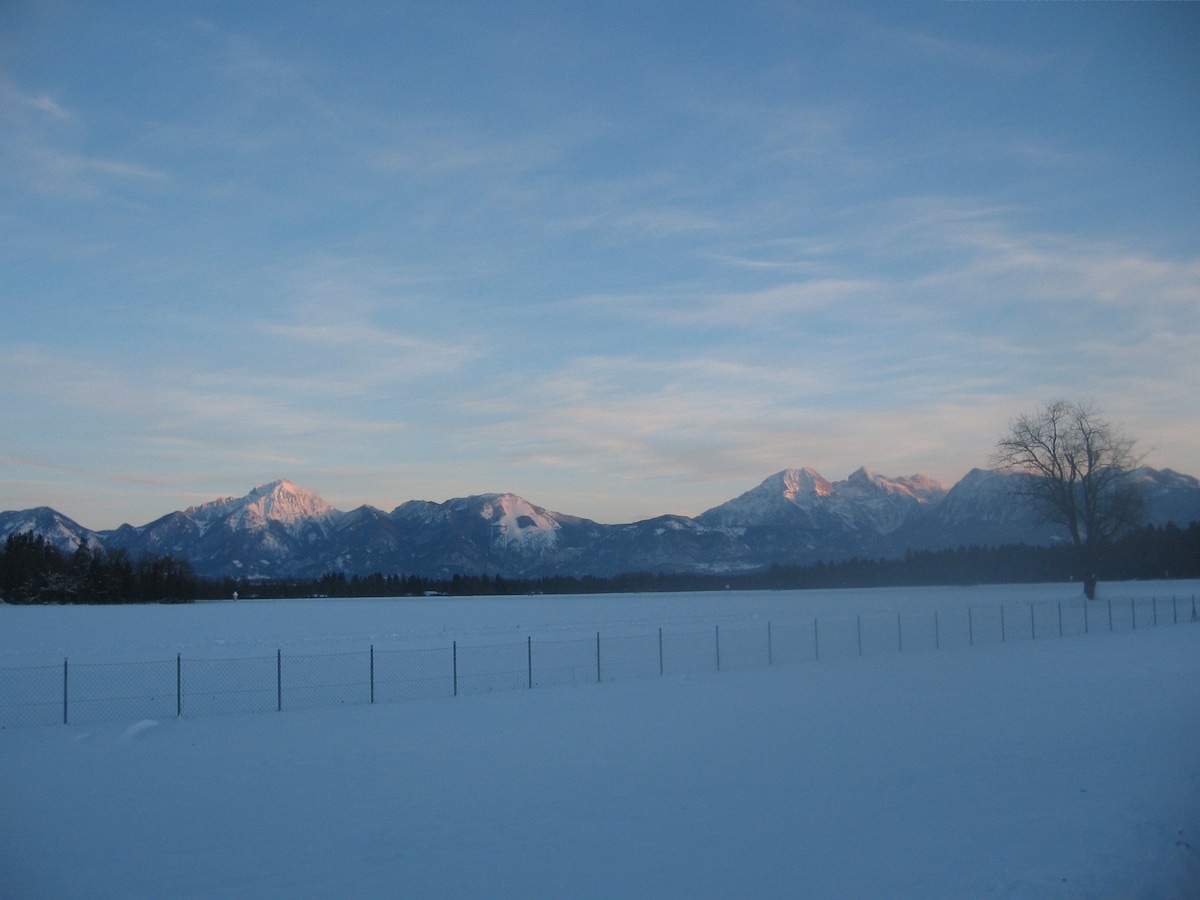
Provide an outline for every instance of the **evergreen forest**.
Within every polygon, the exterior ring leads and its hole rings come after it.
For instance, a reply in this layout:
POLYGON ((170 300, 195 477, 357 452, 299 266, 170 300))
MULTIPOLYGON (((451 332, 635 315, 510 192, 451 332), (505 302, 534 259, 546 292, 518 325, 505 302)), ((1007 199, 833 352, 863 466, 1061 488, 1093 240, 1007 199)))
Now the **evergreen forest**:
MULTIPOLYGON (((1077 569, 1074 547, 1065 544, 1052 546, 1008 545, 994 548, 974 546, 936 551, 910 551, 900 558, 849 560, 803 566, 776 566, 753 572, 725 574, 635 572, 610 577, 553 575, 530 578, 506 578, 501 575, 456 573, 440 579, 399 573, 352 574, 330 573, 316 579, 251 580, 199 577, 187 561, 169 555, 132 558, 122 550, 110 552, 84 542, 73 552, 64 552, 36 533, 12 533, 0 549, 0 600, 13 604, 185 603, 200 600, 302 597, 383 597, 609 593, 955 585, 1070 581, 1077 569)), ((1102 581, 1200 578, 1200 521, 1183 528, 1173 525, 1143 527, 1108 545, 1097 574, 1102 581)))

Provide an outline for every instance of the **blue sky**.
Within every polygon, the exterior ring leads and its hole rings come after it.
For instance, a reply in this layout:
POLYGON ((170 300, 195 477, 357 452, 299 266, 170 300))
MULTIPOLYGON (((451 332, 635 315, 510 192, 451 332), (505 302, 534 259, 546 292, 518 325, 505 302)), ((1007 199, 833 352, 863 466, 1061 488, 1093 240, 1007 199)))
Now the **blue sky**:
POLYGON ((0 19, 0 510, 49 504, 92 528, 114 528, 286 476, 342 508, 510 490, 546 507, 607 522, 704 511, 789 466, 811 466, 835 480, 863 465, 894 476, 921 472, 951 483, 986 459, 1011 418, 1055 397, 1090 399, 1137 438, 1149 464, 1200 475, 1200 3, 442 2, 135 3, 8 0, 0 19))

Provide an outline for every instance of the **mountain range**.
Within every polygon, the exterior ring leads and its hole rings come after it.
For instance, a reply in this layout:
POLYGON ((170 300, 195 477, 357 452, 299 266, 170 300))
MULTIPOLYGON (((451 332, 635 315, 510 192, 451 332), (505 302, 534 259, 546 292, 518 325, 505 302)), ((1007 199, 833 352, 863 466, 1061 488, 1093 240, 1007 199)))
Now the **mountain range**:
MULTIPOLYGON (((144 525, 93 532, 49 507, 0 513, 0 540, 15 532, 35 531, 60 548, 71 550, 82 541, 131 554, 171 555, 188 560, 199 575, 251 578, 316 578, 328 572, 401 574, 440 578, 458 574, 498 574, 511 578, 560 574, 609 576, 634 571, 718 573, 747 572, 771 566, 899 556, 910 550, 937 550, 967 545, 1050 544, 1064 537, 1056 527, 1044 523, 1010 490, 1012 476, 995 470, 974 469, 950 489, 923 475, 891 478, 862 467, 843 481, 830 482, 810 467, 777 472, 752 490, 694 517, 667 515, 628 524, 610 525, 547 510, 511 493, 485 494, 436 502, 412 500, 389 512, 367 505, 343 513, 312 492, 284 479, 260 486, 243 497, 219 499, 164 516, 144 525)), ((1145 495, 1147 524, 1184 526, 1200 519, 1200 482, 1191 476, 1143 467, 1133 473, 1145 495)))

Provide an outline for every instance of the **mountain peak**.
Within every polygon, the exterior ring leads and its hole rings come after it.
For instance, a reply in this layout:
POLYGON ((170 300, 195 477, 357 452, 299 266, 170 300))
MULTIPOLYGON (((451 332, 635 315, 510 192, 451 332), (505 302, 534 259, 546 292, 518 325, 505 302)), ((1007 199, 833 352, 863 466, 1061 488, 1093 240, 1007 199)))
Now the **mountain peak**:
POLYGON ((787 469, 764 481, 760 487, 775 486, 776 478, 781 487, 783 497, 793 501, 803 495, 830 496, 834 491, 833 485, 822 476, 816 470, 809 467, 787 469))
MULTIPOLYGON (((693 518, 664 516, 629 525, 603 525, 544 509, 511 493, 482 494, 438 503, 411 500, 388 514, 367 506, 342 514, 311 491, 283 478, 260 485, 238 499, 229 497, 166 515, 144 526, 92 533, 48 508, 0 513, 0 540, 13 531, 35 530, 70 552, 84 538, 109 550, 172 555, 190 561, 199 574, 248 577, 317 577, 329 571, 364 574, 376 572, 448 577, 453 573, 495 572, 514 577, 543 574, 608 575, 631 571, 738 571, 858 557, 862 559, 962 544, 988 546, 1017 541, 1049 543, 1062 538, 1006 487, 1015 474, 973 468, 948 494, 937 482, 919 474, 892 479, 865 467, 832 484, 812 468, 782 469, 743 495, 693 518)), ((1200 521, 1200 482, 1188 475, 1145 468, 1135 473, 1146 494, 1148 522, 1156 525, 1200 521)))
POLYGON ((314 521, 323 525, 340 515, 333 507, 311 490, 299 486, 287 479, 279 479, 256 487, 243 497, 225 497, 197 506, 189 507, 184 514, 205 530, 223 520, 229 528, 253 530, 266 529, 269 522, 277 522, 290 530, 303 527, 306 523, 314 521))
POLYGON ((892 478, 865 467, 860 467, 844 481, 835 485, 839 492, 848 494, 877 493, 908 496, 923 504, 936 502, 946 496, 947 490, 939 481, 920 474, 892 478))
POLYGON ((288 526, 307 519, 325 519, 336 511, 313 491, 300 487, 285 479, 280 479, 273 482, 256 487, 239 504, 248 515, 258 515, 265 521, 277 521, 288 526))

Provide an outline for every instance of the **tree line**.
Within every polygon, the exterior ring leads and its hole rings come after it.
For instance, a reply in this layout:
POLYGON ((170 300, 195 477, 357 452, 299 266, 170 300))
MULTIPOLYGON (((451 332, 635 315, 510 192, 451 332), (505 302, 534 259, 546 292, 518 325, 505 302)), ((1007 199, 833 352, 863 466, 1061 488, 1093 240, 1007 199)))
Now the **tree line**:
MULTIPOLYGON (((955 549, 910 551, 900 558, 856 559, 800 566, 774 566, 753 572, 726 574, 635 572, 610 576, 547 575, 534 578, 507 578, 499 574, 459 574, 436 578, 401 573, 357 575, 333 572, 311 579, 253 580, 197 577, 188 561, 170 556, 144 556, 134 560, 123 550, 107 551, 83 542, 74 552, 63 552, 39 535, 28 532, 10 535, 0 550, 0 595, 7 603, 28 604, 191 602, 195 600, 241 598, 327 597, 502 596, 506 595, 612 593, 957 585, 1071 581, 1078 576, 1076 549, 1067 543, 1052 546, 1008 545, 999 547, 961 546, 955 549)), ((1097 575, 1104 580, 1200 578, 1200 521, 1183 528, 1172 524, 1139 528, 1112 542, 1097 560, 1097 575)))
MULTIPOLYGON (((910 551, 900 558, 857 559, 792 566, 775 565, 759 571, 731 574, 636 572, 610 576, 547 575, 534 578, 506 578, 499 574, 454 575, 449 578, 375 574, 364 576, 331 573, 314 580, 289 579, 258 583, 226 581, 224 597, 238 589, 240 596, 281 597, 311 596, 352 597, 445 595, 456 596, 662 592, 725 590, 764 590, 1063 582, 1077 580, 1078 558, 1074 545, 1066 543, 1051 546, 1007 545, 999 547, 963 546, 954 549, 910 551)), ((1111 543, 1096 561, 1097 576, 1106 581, 1200 578, 1200 521, 1183 528, 1174 525, 1142 527, 1111 543)))
POLYGON ((107 551, 83 540, 73 552, 65 552, 33 532, 9 534, 0 552, 0 598, 12 604, 40 604, 169 603, 188 602, 203 596, 207 581, 196 576, 189 562, 169 555, 131 558, 125 550, 107 551))
POLYGON ((1087 598, 1094 598, 1099 580, 1200 578, 1200 525, 1137 528, 1145 501, 1131 476, 1143 457, 1134 454, 1135 441, 1087 402, 1058 400, 1016 419, 997 444, 992 463, 1018 476, 1013 491, 1046 520, 1060 525, 1070 542, 1047 547, 1012 545, 994 548, 974 546, 938 551, 911 551, 898 559, 852 560, 803 566, 774 566, 764 570, 740 574, 630 573, 610 577, 557 575, 515 579, 479 574, 457 574, 441 579, 378 573, 366 576, 329 573, 317 579, 238 580, 197 578, 188 562, 169 556, 131 559, 122 551, 108 553, 83 541, 73 553, 65 553, 31 532, 11 535, 0 553, 0 598, 11 603, 183 602, 235 596, 284 597, 311 596, 332 597, 454 595, 554 594, 732 589, 777 589, 1004 583, 1080 580, 1087 598))

